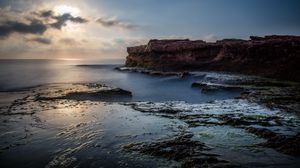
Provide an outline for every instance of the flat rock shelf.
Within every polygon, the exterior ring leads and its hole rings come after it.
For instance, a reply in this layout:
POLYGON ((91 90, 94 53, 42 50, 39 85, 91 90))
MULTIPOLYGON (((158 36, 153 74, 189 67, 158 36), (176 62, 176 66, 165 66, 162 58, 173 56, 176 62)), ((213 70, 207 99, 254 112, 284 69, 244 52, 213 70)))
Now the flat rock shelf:
MULTIPOLYGON (((98 83, 73 83, 41 85, 16 91, 0 92, 1 101, 0 148, 0 167, 89 167, 195 167, 296 167, 300 164, 299 155, 299 131, 300 121, 298 112, 291 112, 297 103, 282 103, 282 108, 275 106, 270 106, 264 101, 270 91, 297 88, 294 83, 279 84, 275 82, 263 83, 248 77, 238 76, 242 80, 237 80, 237 76, 219 76, 207 75, 204 82, 199 81, 194 85, 201 91, 208 93, 221 89, 243 89, 241 93, 248 92, 237 98, 198 103, 189 103, 182 101, 131 101, 132 92, 98 83), (20 158, 18 163, 13 161, 16 157, 20 158), (290 105, 289 112, 285 109, 290 105), (264 96, 265 99, 257 99, 264 96)), ((189 75, 200 75, 205 76, 205 74, 192 73, 189 75)), ((279 91, 277 97, 281 96, 279 91)))

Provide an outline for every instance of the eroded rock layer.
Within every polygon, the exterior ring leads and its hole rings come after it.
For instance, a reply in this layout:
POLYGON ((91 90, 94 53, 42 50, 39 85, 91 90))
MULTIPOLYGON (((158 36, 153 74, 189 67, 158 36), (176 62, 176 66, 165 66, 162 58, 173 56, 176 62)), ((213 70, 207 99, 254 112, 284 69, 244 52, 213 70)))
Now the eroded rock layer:
POLYGON ((250 40, 228 39, 221 40, 214 43, 210 43, 200 40, 192 41, 188 39, 176 40, 150 40, 147 45, 143 45, 134 47, 128 47, 127 50, 128 54, 126 62, 126 66, 133 67, 141 67, 159 70, 175 70, 179 71, 186 70, 211 70, 235 72, 258 75, 269 77, 296 81, 300 82, 300 69, 298 66, 300 63, 300 36, 285 36, 271 35, 273 36, 257 37, 251 36, 250 40))

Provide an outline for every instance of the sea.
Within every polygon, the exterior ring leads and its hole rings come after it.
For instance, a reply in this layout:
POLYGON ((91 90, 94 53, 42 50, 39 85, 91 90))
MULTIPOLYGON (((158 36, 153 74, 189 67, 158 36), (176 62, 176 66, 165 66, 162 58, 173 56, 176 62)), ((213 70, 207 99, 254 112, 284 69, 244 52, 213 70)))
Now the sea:
POLYGON ((192 83, 203 78, 203 75, 193 75, 183 78, 176 76, 157 76, 138 73, 117 71, 115 68, 124 65, 125 60, 55 60, 33 59, 13 59, 9 60, 0 60, 0 92, 9 91, 16 91, 40 85, 59 83, 99 83, 131 91, 133 96, 132 101, 185 101, 189 103, 194 103, 205 102, 214 100, 227 99, 240 95, 238 90, 234 91, 233 90, 227 91, 225 90, 216 92, 202 93, 199 89, 190 87, 192 83))

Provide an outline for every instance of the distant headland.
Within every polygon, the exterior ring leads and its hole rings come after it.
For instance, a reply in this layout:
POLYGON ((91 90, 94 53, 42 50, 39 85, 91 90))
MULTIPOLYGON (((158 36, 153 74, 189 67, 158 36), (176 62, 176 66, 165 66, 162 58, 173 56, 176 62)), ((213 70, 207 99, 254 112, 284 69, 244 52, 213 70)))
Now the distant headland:
POLYGON ((133 67, 140 67, 165 71, 180 71, 199 70, 235 72, 256 75, 300 82, 300 36, 274 35, 260 37, 251 35, 249 40, 233 39, 224 39, 212 43, 199 40, 192 41, 188 39, 178 39, 158 40, 154 39, 149 41, 147 45, 136 46, 127 48, 128 55, 126 59, 126 66, 133 67))

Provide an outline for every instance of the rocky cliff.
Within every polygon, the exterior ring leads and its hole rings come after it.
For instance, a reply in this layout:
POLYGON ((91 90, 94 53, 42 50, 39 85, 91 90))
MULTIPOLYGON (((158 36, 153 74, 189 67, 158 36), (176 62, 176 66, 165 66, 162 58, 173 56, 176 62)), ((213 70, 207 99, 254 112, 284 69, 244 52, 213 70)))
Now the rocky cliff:
POLYGON ((172 40, 150 40, 147 45, 132 47, 128 47, 127 50, 128 54, 126 62, 126 66, 135 67, 142 67, 152 69, 168 71, 169 70, 175 70, 179 71, 186 70, 212 70, 221 71, 236 72, 263 76, 296 81, 300 82, 300 36, 283 36, 274 35, 262 37, 251 36, 250 40, 230 39, 226 39, 210 43, 200 40, 192 41, 188 39, 172 40))

